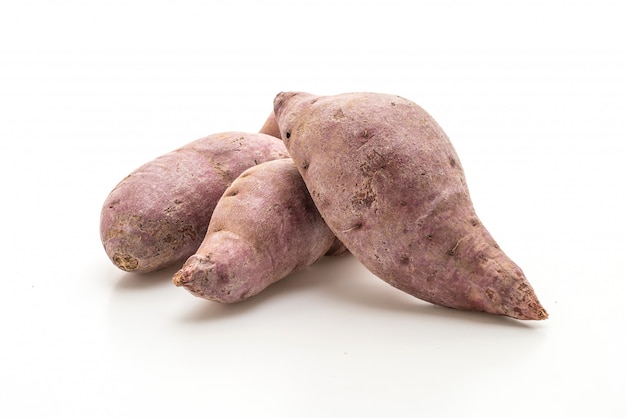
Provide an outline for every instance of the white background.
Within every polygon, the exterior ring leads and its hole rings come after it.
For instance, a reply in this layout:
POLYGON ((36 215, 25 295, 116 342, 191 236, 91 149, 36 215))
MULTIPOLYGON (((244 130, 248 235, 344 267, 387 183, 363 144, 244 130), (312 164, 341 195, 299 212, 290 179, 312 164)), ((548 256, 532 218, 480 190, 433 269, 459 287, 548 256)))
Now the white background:
POLYGON ((0 134, 2 277, 0 368, 0 417, 128 417, 157 415, 240 417, 517 417, 626 416, 626 407, 617 398, 623 391, 625 342, 624 191, 626 144, 626 50, 622 8, 617 1, 416 1, 272 1, 10 0, 0 5, 0 134), (114 185, 137 166, 202 136, 229 130, 258 131, 269 113, 276 92, 296 89, 318 94, 370 91, 398 94, 417 102, 431 113, 451 138, 463 163, 477 213, 501 246, 524 270, 551 317, 545 322, 527 322, 436 307, 403 294, 365 271, 353 258, 327 258, 244 303, 225 306, 199 299, 170 284, 171 270, 143 276, 125 273, 111 265, 102 248, 98 234, 100 206, 114 185))

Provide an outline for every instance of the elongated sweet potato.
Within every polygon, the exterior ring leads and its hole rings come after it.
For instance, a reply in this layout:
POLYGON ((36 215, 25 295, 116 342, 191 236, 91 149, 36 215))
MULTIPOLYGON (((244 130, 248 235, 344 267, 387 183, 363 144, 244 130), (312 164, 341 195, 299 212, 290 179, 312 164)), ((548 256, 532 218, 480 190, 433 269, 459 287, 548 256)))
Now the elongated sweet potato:
POLYGON ((226 303, 242 301, 258 293, 291 273, 310 265, 323 256, 336 244, 336 238, 320 216, 292 160, 288 158, 263 163, 246 170, 231 184, 215 207, 206 236, 197 252, 189 258, 173 278, 174 285, 183 287, 196 296, 215 301, 226 303))
POLYGON ((204 237, 214 208, 223 193, 235 178, 249 167, 271 160, 288 157, 283 142, 272 136, 260 133, 224 132, 201 138, 141 166, 125 178, 110 192, 102 207, 100 223, 100 235, 105 251, 114 264, 122 270, 145 273, 182 263, 197 250, 204 237))
POLYGON ((547 315, 522 271, 499 247, 475 213, 459 158, 445 133, 427 112, 414 103, 398 96, 373 93, 349 93, 332 96, 319 96, 298 92, 283 92, 275 97, 275 112, 282 137, 306 184, 317 207, 328 225, 349 250, 372 272, 390 284, 420 299, 452 308, 481 311, 523 319, 546 319, 547 315))

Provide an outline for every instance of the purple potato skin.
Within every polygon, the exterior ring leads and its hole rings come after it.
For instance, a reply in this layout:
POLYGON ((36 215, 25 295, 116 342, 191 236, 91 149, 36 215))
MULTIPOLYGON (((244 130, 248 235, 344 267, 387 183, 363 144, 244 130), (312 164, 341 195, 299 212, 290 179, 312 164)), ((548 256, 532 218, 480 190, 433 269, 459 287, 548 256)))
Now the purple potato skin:
MULTIPOLYGON (((274 111, 273 110, 267 118, 264 124, 259 132, 267 134, 275 137, 280 139, 281 138, 279 129, 274 111)), ((340 256, 348 254, 348 250, 343 244, 342 242, 336 239, 335 243, 328 251, 327 256, 340 256)))
POLYGON ((303 92, 282 92, 275 99, 275 113, 283 141, 300 172, 320 213, 341 242, 374 274, 393 286, 420 299, 439 305, 464 310, 480 311, 522 319, 540 320, 549 317, 521 269, 503 252, 476 215, 460 161, 448 137, 432 117, 418 105, 400 96, 376 93, 347 93, 331 96, 318 96, 303 92))
POLYGON ((203 239, 215 206, 225 190, 239 174, 248 168, 266 161, 289 157, 281 140, 272 136, 260 133, 249 133, 233 131, 213 134, 189 143, 139 167, 117 184, 107 197, 102 207, 100 222, 100 237, 106 253, 115 266, 127 272, 147 273, 182 263, 197 250, 203 239))
POLYGON ((310 265, 329 252, 336 243, 336 237, 325 223, 316 208, 296 167, 290 158, 266 162, 250 168, 242 173, 227 189, 215 208, 205 238, 196 253, 189 258, 173 278, 173 283, 186 289, 195 296, 222 303, 231 303, 245 300, 292 273, 310 265))

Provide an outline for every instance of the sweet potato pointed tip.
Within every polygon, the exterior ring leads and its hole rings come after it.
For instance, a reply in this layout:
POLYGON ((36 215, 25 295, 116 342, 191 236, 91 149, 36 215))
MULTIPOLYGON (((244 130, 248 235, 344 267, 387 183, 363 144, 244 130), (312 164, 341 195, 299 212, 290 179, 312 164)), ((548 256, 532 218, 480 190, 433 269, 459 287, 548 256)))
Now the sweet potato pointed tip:
POLYGON ((544 308, 540 308, 537 312, 537 317, 533 319, 541 320, 544 320, 549 318, 549 314, 548 313, 544 308))
MULTIPOLYGON (((517 293, 517 300, 511 300, 508 305, 507 303, 499 307, 504 310, 502 314, 516 319, 525 320, 544 320, 549 317, 548 313, 539 301, 535 293, 528 284, 521 293, 517 293)), ((524 278, 525 284, 529 283, 524 278)))
POLYGON ((185 282, 184 274, 182 270, 180 270, 173 276, 172 280, 173 284, 178 287, 184 286, 185 282))
POLYGON ((549 316, 546 310, 542 306, 537 307, 536 307, 526 309, 514 308, 514 312, 511 314, 506 314, 506 315, 516 319, 525 320, 543 320, 548 319, 549 316))
POLYGON ((522 318, 524 319, 533 320, 543 320, 548 319, 549 315, 547 311, 543 308, 539 302, 537 300, 537 304, 532 307, 532 309, 529 309, 526 314, 526 318, 522 318))

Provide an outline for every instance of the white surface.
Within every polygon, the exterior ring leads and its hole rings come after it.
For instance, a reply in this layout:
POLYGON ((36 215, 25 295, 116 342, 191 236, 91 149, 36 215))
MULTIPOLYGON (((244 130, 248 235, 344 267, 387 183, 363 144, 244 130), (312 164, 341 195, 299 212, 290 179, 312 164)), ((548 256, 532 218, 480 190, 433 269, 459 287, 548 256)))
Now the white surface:
POLYGON ((626 407, 617 399, 623 390, 624 363, 624 193, 626 58, 622 7, 613 1, 431 1, 414 3, 325 1, 305 2, 17 1, 0 5, 0 167, 2 178, 3 299, 0 308, 2 343, 0 347, 0 417, 122 417, 158 415, 241 417, 459 417, 517 417, 626 416, 626 407), (258 131, 269 112, 274 95, 283 90, 301 90, 322 94, 367 90, 399 94, 424 106, 446 130, 462 160, 478 214, 505 251, 520 264, 552 317, 544 322, 526 322, 435 307, 395 290, 367 272, 351 258, 327 259, 238 305, 224 306, 198 299, 170 284, 171 270, 142 277, 117 270, 106 257, 98 236, 99 208, 112 187, 138 165, 204 135, 227 130, 258 131))

